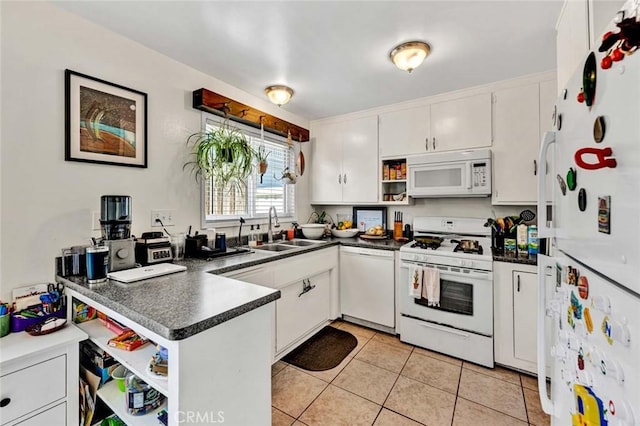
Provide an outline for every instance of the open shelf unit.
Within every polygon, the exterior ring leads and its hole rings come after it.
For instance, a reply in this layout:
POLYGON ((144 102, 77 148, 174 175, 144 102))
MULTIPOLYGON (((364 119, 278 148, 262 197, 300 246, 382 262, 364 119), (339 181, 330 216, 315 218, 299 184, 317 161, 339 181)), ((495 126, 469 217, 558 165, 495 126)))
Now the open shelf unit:
POLYGON ((407 189, 407 163, 406 158, 393 158, 389 159, 382 159, 381 163, 380 198, 379 203, 391 205, 408 205, 411 199, 406 195, 407 189), (395 201, 392 196, 401 194, 404 193, 404 198, 400 201, 395 201))
POLYGON ((150 425, 157 426, 159 423, 156 415, 163 409, 166 408, 167 403, 166 400, 157 408, 142 415, 132 415, 128 413, 125 407, 125 397, 126 393, 119 390, 116 383, 112 380, 103 385, 98 389, 97 394, 100 399, 123 421, 128 425, 134 425, 139 426, 150 425))
POLYGON ((129 351, 109 346, 107 341, 111 338, 117 335, 105 327, 97 318, 90 321, 76 324, 79 328, 89 335, 90 339, 128 369, 154 388, 164 395, 168 397, 169 393, 168 388, 168 380, 162 380, 152 376, 147 373, 147 367, 152 357, 156 352, 155 346, 150 343, 135 350, 129 351))

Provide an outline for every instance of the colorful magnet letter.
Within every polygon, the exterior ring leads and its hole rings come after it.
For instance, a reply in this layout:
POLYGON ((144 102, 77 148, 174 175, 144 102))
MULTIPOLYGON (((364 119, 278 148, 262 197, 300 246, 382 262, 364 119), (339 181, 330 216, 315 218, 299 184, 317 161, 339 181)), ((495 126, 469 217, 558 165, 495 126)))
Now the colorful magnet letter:
POLYGON ((578 198, 578 204, 580 211, 584 212, 586 210, 587 204, 587 196, 586 192, 584 188, 579 189, 578 198))
POLYGON ((575 323, 574 319, 573 310, 571 306, 569 306, 567 310, 567 322, 572 329, 575 329, 575 323))
POLYGON ((598 199, 598 230, 600 233, 609 234, 611 233, 610 228, 610 211, 611 201, 610 196, 600 196, 598 199))
POLYGON ((583 309, 583 313, 585 324, 588 334, 591 334, 593 331, 593 322, 590 314, 590 310, 587 306, 583 309))
POLYGON ((610 147, 602 148, 585 147, 577 150, 574 156, 574 159, 578 167, 588 170, 595 170, 603 168, 617 168, 617 163, 614 158, 606 158, 612 156, 612 150, 610 147), (595 155, 597 162, 595 163, 588 163, 582 157, 586 155, 595 155))
POLYGON ((565 183, 564 179, 558 173, 556 177, 558 182, 563 196, 565 196, 567 191, 567 186, 565 183))
POLYGON ((578 280, 578 291, 579 295, 582 299, 586 299, 588 298, 589 288, 588 280, 587 280, 586 276, 580 276, 578 280))
POLYGON ((571 301, 571 309, 573 313, 574 318, 577 319, 582 319, 582 305, 579 301, 579 300, 575 295, 575 294, 572 290, 570 299, 571 301))
POLYGON ((630 333, 628 327, 624 324, 618 321, 610 319, 608 316, 605 316, 601 327, 602 331, 610 345, 615 341, 625 346, 629 346, 631 338, 630 333))
POLYGON ((612 326, 610 320, 608 316, 605 316, 602 323, 601 328, 602 331, 607 341, 610 345, 613 345, 614 340, 612 336, 612 326))
POLYGON ((577 184, 577 174, 576 169, 572 168, 571 167, 567 173, 567 181, 566 179, 568 189, 571 191, 575 191, 577 184))
POLYGON ((601 143, 604 139, 606 130, 606 126, 605 121, 603 116, 599 116, 595 119, 594 123, 593 132, 594 141, 597 143, 601 143))
POLYGON ((577 365, 579 370, 584 370, 585 365, 584 360, 584 352, 582 347, 581 346, 578 352, 577 363, 577 365))
POLYGON ((575 414, 572 414, 572 426, 605 426, 609 423, 605 416, 607 410, 606 409, 602 401, 595 393, 591 387, 585 386, 578 384, 574 384, 573 388, 576 405, 576 410, 575 414))
POLYGON ((570 285, 577 285, 579 276, 580 276, 579 271, 575 268, 568 266, 567 269, 567 283, 570 285))

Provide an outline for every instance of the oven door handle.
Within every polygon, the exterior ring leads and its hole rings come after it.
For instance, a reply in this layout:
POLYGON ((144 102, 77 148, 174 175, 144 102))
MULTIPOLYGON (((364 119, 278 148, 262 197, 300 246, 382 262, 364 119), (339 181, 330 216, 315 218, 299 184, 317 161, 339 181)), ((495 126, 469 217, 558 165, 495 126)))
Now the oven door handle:
POLYGON ((465 339, 467 339, 471 336, 467 333, 464 333, 464 332, 446 327, 439 326, 432 324, 424 322, 420 322, 419 325, 426 328, 430 328, 433 329, 447 333, 457 335, 465 339))
MULTIPOLYGON (((400 267, 403 268, 408 269, 415 266, 435 268, 440 270, 440 279, 448 279, 463 278, 467 280, 471 278, 476 280, 493 281, 493 276, 491 272, 474 274, 461 273, 452 271, 449 269, 443 269, 439 268, 435 265, 423 263, 416 263, 412 262, 402 261, 400 267)), ((459 268, 458 266, 453 268, 459 268)))

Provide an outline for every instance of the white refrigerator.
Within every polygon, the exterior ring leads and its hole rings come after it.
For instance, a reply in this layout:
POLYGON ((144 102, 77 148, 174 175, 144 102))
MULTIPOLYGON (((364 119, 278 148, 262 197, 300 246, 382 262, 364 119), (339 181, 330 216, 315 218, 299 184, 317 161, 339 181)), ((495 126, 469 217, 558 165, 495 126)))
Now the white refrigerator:
POLYGON ((610 23, 601 38, 602 43, 584 59, 584 66, 577 70, 556 102, 554 131, 545 134, 540 151, 539 198, 538 212, 539 238, 548 238, 552 245, 552 256, 538 255, 539 296, 538 301, 538 366, 539 388, 543 410, 552 417, 551 426, 640 426, 640 54, 634 51, 640 48, 640 1, 630 0, 610 23), (545 379, 545 364, 551 365, 551 386, 548 394, 545 379), (553 194, 547 194, 547 182, 553 180, 553 194), (553 170, 547 170, 547 160, 553 158, 553 170), (552 327, 545 327, 546 317, 552 318, 552 327), (552 217, 547 218, 547 205, 552 207, 552 217), (545 290, 550 279, 552 291, 545 290))

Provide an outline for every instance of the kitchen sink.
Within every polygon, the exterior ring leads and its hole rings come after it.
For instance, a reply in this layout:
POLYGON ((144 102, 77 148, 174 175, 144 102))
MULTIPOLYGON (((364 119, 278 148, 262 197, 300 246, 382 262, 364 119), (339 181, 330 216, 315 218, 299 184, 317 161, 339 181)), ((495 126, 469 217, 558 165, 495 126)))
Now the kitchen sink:
POLYGON ((307 246, 324 243, 322 242, 324 241, 318 241, 299 239, 293 239, 295 240, 282 241, 284 242, 278 244, 283 244, 302 247, 307 246))
POLYGON ((268 244, 266 245, 258 246, 252 248, 256 250, 261 250, 278 252, 290 250, 296 248, 295 246, 291 246, 282 244, 268 244))

